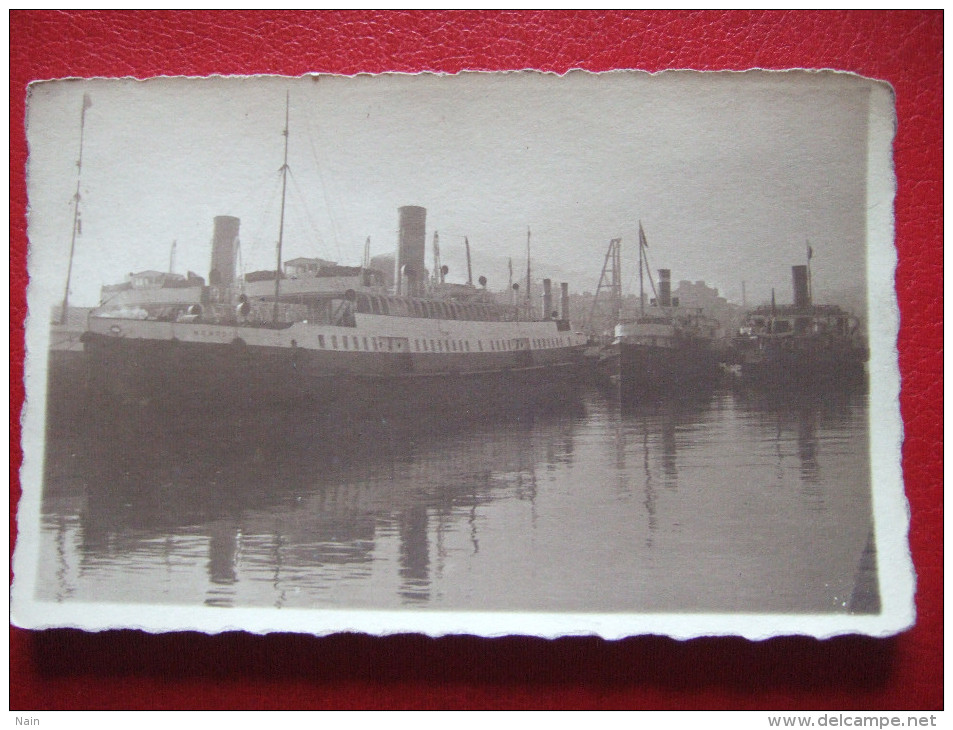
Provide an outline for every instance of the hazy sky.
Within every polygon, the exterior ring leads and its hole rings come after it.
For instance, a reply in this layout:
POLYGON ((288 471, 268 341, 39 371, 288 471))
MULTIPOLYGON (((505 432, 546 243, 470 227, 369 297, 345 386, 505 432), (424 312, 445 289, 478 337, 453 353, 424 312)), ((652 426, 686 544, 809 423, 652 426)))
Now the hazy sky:
POLYGON ((71 292, 73 305, 96 305, 101 284, 120 282, 129 271, 168 268, 171 243, 177 241, 175 270, 208 276, 213 216, 232 215, 241 218, 242 263, 246 271, 275 267, 286 91, 290 96, 290 170, 283 259, 314 255, 351 265, 360 263, 365 238, 370 235, 372 256, 395 250, 398 206, 426 206, 429 268, 433 231, 440 231, 441 251, 452 281, 466 281, 463 235, 470 237, 475 277, 485 274, 494 290, 507 285, 507 257, 513 257, 516 276, 525 271, 526 229, 532 229, 533 274, 569 281, 572 292, 595 291, 609 239, 622 236, 625 289, 637 292, 638 224, 643 221, 653 268, 671 268, 674 281, 704 279, 738 303, 745 280, 749 305, 768 299, 773 286, 780 302, 791 301, 790 265, 804 262, 806 241, 810 239, 815 292, 864 285, 867 133, 870 82, 843 74, 774 73, 708 74, 685 72, 546 75, 524 72, 503 74, 331 77, 57 81, 31 86, 28 110, 31 275, 35 293, 62 300, 70 241, 83 94, 88 92, 81 186, 82 235, 77 238, 71 292))

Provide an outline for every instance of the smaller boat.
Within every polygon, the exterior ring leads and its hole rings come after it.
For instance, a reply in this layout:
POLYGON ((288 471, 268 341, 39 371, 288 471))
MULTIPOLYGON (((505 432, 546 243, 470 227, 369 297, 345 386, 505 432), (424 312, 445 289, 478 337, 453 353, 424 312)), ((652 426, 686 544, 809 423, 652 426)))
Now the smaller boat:
POLYGON ((772 292, 772 303, 750 311, 733 341, 735 370, 743 382, 759 385, 808 387, 817 386, 847 387, 864 382, 869 351, 857 317, 836 305, 815 305, 812 301, 809 266, 797 265, 792 267, 794 305, 776 306, 772 292))
POLYGON ((602 373, 618 383, 622 397, 631 400, 678 394, 690 396, 694 394, 710 392, 720 375, 719 359, 715 345, 720 323, 706 314, 699 308, 680 308, 678 299, 671 296, 671 270, 660 268, 658 289, 649 276, 649 282, 655 295, 647 308, 644 287, 644 272, 649 270, 645 233, 640 222, 639 231, 640 271, 640 314, 634 318, 620 318, 615 327, 612 344, 602 350, 598 366, 602 373))

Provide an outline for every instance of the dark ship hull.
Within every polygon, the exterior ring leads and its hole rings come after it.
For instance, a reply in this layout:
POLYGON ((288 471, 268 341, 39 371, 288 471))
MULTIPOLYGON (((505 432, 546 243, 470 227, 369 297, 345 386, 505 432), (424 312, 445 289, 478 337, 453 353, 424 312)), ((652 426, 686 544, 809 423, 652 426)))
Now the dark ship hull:
POLYGON ((629 399, 648 398, 662 396, 683 396, 687 398, 708 392, 716 385, 719 379, 719 364, 713 350, 705 344, 686 344, 680 347, 668 348, 623 343, 613 346, 618 348, 618 381, 621 394, 629 399))
POLYGON ((176 410, 239 411, 271 408, 301 409, 358 416, 406 413, 431 409, 452 416, 518 408, 558 400, 572 393, 580 380, 582 346, 480 353, 444 353, 336 351, 315 350, 304 347, 257 347, 244 342, 215 343, 113 336, 89 332, 84 336, 91 398, 122 407, 145 407, 176 410))
POLYGON ((862 348, 837 345, 828 341, 787 339, 776 341, 760 341, 759 347, 742 352, 740 359, 740 374, 743 381, 749 384, 776 387, 855 387, 866 382, 866 371, 867 351, 862 348))

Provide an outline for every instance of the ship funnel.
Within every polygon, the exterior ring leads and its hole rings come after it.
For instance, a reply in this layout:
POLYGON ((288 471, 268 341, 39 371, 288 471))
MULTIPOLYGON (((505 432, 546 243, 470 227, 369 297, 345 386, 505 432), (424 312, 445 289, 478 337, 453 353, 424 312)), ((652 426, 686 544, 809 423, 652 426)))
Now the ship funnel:
POLYGON ((569 285, 565 282, 560 283, 561 291, 561 319, 568 322, 570 318, 569 285))
POLYGON ((412 296, 421 294, 425 273, 425 259, 426 247, 425 240, 426 208, 418 206, 404 206, 399 208, 399 237, 396 261, 396 294, 412 296))
POLYGON ((547 278, 543 280, 543 313, 545 318, 547 319, 551 318, 553 311, 553 304, 551 284, 553 283, 547 278))
POLYGON ((803 265, 792 266, 792 273, 794 296, 794 307, 800 309, 806 308, 811 306, 811 298, 808 283, 808 275, 807 266, 803 265))
POLYGON ((236 277, 236 268, 239 239, 239 231, 240 219, 232 216, 216 216, 214 220, 214 226, 209 278, 210 286, 228 287, 233 285, 236 277))
POLYGON ((659 286, 658 295, 660 307, 671 307, 671 271, 668 269, 659 269, 659 286))

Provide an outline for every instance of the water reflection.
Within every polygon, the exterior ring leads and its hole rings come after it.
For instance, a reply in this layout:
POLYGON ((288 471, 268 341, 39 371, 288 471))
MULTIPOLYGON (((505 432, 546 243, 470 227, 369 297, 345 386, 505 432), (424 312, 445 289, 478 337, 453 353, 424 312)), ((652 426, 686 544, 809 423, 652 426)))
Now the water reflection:
MULTIPOLYGON (((360 578, 377 556, 382 538, 396 538, 397 594, 407 603, 429 601, 434 565, 431 537, 460 514, 467 515, 473 552, 479 551, 477 507, 498 498, 533 502, 537 470, 572 463, 572 428, 585 414, 578 399, 543 410, 520 412, 492 422, 417 418, 362 420, 262 412, 252 417, 156 419, 145 410, 114 414, 92 421, 71 439, 51 439, 43 510, 50 515, 70 509, 60 502, 63 495, 84 494, 74 530, 66 530, 61 516, 54 529, 57 544, 63 544, 71 531, 78 541, 80 565, 71 575, 66 559, 57 573, 56 600, 66 600, 86 573, 111 565, 129 570, 131 563, 169 562, 169 553, 204 551, 207 581, 206 605, 232 605, 242 566, 258 576, 267 571, 274 591, 327 590, 314 578, 323 570, 360 578), (68 463, 70 474, 59 472, 68 463)), ((121 582, 111 587, 121 600, 123 587, 121 582)))
POLYGON ((679 482, 679 450, 691 449, 697 440, 694 434, 697 429, 704 428, 714 395, 711 391, 699 397, 643 402, 628 400, 616 401, 612 394, 602 393, 614 424, 615 467, 620 493, 640 491, 647 521, 647 530, 644 542, 650 549, 654 544, 654 536, 659 527, 658 514, 659 490, 677 490, 679 482))
POLYGON ((774 391, 738 390, 732 396, 752 417, 760 428, 772 423, 779 471, 783 471, 790 454, 793 437, 798 464, 802 495, 812 511, 823 512, 826 507, 826 490, 828 486, 821 464, 821 441, 828 455, 844 451, 843 439, 860 436, 867 445, 866 429, 860 429, 857 414, 858 404, 866 404, 866 394, 832 390, 786 393, 774 391))
POLYGON ((865 396, 785 398, 760 392, 718 391, 699 398, 644 404, 620 404, 611 393, 594 393, 549 407, 474 419, 430 413, 353 420, 340 413, 161 414, 136 409, 89 418, 82 428, 48 437, 43 510, 47 557, 38 595, 42 600, 95 600, 200 603, 211 606, 427 607, 514 610, 690 611, 878 611, 876 557, 871 521, 865 396))

